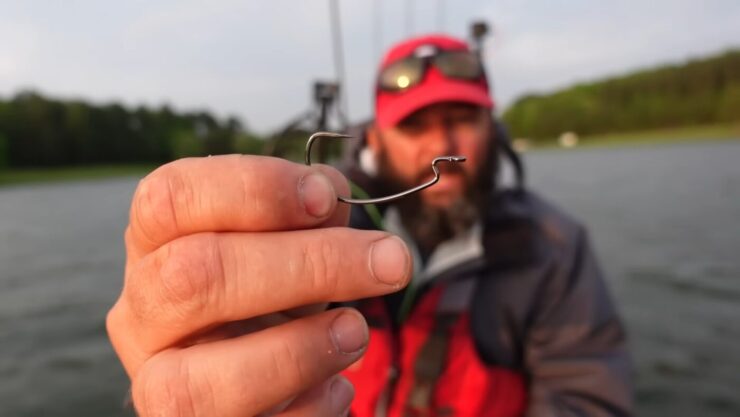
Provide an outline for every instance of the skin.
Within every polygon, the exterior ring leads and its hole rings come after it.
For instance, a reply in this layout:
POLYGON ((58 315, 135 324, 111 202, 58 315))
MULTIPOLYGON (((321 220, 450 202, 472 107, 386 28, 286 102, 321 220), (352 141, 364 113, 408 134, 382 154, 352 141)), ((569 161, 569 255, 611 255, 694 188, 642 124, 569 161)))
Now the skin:
MULTIPOLYGON (((140 417, 181 416, 345 416, 354 394, 351 384, 337 374, 361 357, 368 343, 368 328, 362 316, 353 309, 324 310, 327 302, 360 299, 395 292, 407 284, 413 271, 408 249, 400 239, 385 232, 348 229, 349 205, 337 204, 336 195, 350 195, 347 181, 338 171, 324 165, 305 166, 270 157, 232 155, 178 160, 159 168, 142 180, 132 198, 129 223, 125 233, 126 261, 123 291, 105 320, 111 342, 131 380, 133 404, 140 417)), ((393 129, 371 131, 371 147, 388 146, 399 173, 412 182, 436 155, 466 154, 465 175, 473 175, 482 155, 484 129, 480 109, 444 105, 420 110, 393 129)), ((455 187, 462 179, 450 175, 423 195, 430 204, 446 204, 461 193, 455 187)))
POLYGON ((374 126, 368 130, 367 138, 370 149, 377 155, 385 153, 393 171, 401 182, 409 188, 434 178, 429 164, 435 157, 449 155, 462 155, 468 159, 460 165, 461 171, 449 172, 447 164, 439 164, 442 174, 438 183, 421 192, 422 201, 426 204, 438 208, 447 208, 457 199, 462 198, 476 174, 481 169, 489 145, 488 140, 491 124, 486 109, 457 103, 440 103, 423 108, 405 118, 398 125, 383 129, 374 126))
POLYGON ((335 169, 321 166, 308 167, 273 158, 237 155, 179 160, 161 167, 142 180, 133 198, 125 240, 127 254, 123 292, 107 316, 107 328, 113 345, 131 379, 133 404, 141 417, 168 416, 343 415, 353 396, 352 386, 336 374, 361 357, 367 343, 367 326, 358 312, 348 309, 322 311, 325 302, 376 296, 397 290, 408 283, 411 267, 408 251, 400 240, 385 233, 358 231, 346 228, 350 208, 336 203, 336 196, 349 194, 347 182, 335 169))

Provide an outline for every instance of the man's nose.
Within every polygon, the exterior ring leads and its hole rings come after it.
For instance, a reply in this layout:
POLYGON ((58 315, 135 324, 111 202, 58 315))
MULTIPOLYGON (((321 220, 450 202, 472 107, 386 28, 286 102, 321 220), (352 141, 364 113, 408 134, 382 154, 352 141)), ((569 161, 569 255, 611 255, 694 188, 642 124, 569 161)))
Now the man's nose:
POLYGON ((425 147, 427 151, 425 156, 433 159, 434 158, 440 156, 454 155, 456 150, 456 143, 454 139, 454 135, 452 130, 445 126, 440 124, 430 129, 428 136, 425 141, 426 145, 425 147))

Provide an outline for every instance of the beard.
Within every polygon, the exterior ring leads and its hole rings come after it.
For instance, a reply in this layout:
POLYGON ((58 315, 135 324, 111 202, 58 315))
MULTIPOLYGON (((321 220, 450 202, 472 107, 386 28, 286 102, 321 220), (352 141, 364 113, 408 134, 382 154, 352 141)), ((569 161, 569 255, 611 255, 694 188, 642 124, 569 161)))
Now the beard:
MULTIPOLYGON (((469 176, 465 170, 457 163, 444 163, 439 165, 440 175, 461 175, 465 184, 465 192, 446 207, 438 207, 425 204, 420 193, 415 193, 401 199, 394 203, 400 213, 402 224, 418 246, 422 256, 425 260, 439 244, 467 231, 485 212, 488 200, 493 190, 496 158, 488 156, 474 177, 469 176)), ((408 184, 400 180, 401 177, 390 162, 384 148, 377 157, 378 165, 378 179, 382 189, 390 194, 400 192, 422 183, 428 177, 431 166, 417 174, 413 184, 408 184)))

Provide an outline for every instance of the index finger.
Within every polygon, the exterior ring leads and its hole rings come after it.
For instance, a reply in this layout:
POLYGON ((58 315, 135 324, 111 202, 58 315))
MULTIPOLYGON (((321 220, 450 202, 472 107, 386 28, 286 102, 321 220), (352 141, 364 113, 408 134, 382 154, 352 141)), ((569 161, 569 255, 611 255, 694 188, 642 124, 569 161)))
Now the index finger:
POLYGON ((324 225, 339 226, 347 224, 350 208, 337 204, 337 195, 349 195, 347 180, 336 170, 327 166, 305 166, 277 158, 246 155, 227 155, 204 158, 186 158, 162 166, 142 180, 134 194, 130 214, 130 223, 125 235, 130 258, 138 258, 179 237, 200 232, 253 232, 303 229, 324 225))

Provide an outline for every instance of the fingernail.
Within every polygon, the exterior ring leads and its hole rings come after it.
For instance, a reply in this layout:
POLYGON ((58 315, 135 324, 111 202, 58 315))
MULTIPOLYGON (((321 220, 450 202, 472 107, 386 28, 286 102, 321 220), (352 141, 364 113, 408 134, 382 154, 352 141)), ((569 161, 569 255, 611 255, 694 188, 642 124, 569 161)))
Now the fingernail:
POLYGON ((334 411, 333 415, 342 416, 347 415, 350 406, 354 396, 354 387, 347 379, 341 376, 335 378, 330 387, 330 393, 332 400, 332 407, 334 411))
POLYGON ((363 317, 357 312, 348 310, 336 317, 330 327, 331 337, 336 349, 341 353, 350 354, 358 352, 366 346, 368 339, 368 333, 367 326, 363 317))
POLYGON ((380 282, 394 286, 398 286, 406 280, 409 268, 410 258, 406 245, 398 236, 389 236, 373 243, 370 250, 370 269, 373 276, 380 282))
POLYGON ((328 215, 334 203, 335 195, 333 188, 329 180, 324 175, 317 173, 311 173, 299 180, 299 194, 304 207, 307 213, 315 217, 324 217, 328 215))

